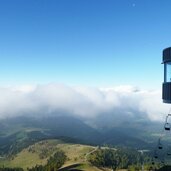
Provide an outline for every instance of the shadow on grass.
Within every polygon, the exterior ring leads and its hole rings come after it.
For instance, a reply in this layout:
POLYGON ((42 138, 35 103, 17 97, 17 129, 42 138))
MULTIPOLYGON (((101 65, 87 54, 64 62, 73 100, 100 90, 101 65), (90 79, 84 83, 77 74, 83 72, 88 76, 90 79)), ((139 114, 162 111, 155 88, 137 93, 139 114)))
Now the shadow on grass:
POLYGON ((74 164, 60 169, 57 171, 83 171, 83 170, 75 168, 81 166, 83 164, 74 164))
POLYGON ((163 166, 163 167, 157 170, 158 171, 171 171, 171 166, 163 166))

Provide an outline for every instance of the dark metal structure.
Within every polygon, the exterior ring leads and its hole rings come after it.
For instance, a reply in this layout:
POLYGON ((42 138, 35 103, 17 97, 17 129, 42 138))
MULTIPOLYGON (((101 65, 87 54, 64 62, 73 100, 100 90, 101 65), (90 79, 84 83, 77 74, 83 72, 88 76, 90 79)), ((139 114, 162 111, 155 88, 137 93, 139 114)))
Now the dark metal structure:
MULTIPOLYGON (((163 59, 162 64, 164 64, 164 81, 162 87, 162 98, 164 103, 170 103, 171 105, 171 47, 169 47, 163 50, 163 59)), ((170 134, 171 129, 171 125, 169 117, 170 119, 171 117, 171 109, 169 113, 166 117, 165 123, 164 125, 164 129, 162 131, 161 135, 158 140, 158 144, 157 147, 154 152, 154 157, 152 161, 152 165, 154 165, 154 161, 160 159, 160 161, 162 164, 166 164, 164 163, 168 161, 166 160, 165 162, 165 158, 168 159, 171 155, 171 146, 169 146, 167 145, 166 151, 167 153, 165 154, 162 152, 165 147, 163 147, 162 139, 163 137, 168 135, 166 132, 170 134), (160 155, 157 154, 159 153, 160 155)), ((167 170, 164 168, 162 168, 162 170, 167 170)), ((170 167, 168 170, 169 171, 171 170, 171 168, 170 167)), ((160 168, 159 170, 161 170, 160 168)), ((170 159, 169 160, 170 162, 170 159)))
POLYGON ((171 47, 164 49, 163 52, 163 62, 162 62, 164 65, 164 80, 162 88, 162 98, 164 103, 171 103, 171 47))

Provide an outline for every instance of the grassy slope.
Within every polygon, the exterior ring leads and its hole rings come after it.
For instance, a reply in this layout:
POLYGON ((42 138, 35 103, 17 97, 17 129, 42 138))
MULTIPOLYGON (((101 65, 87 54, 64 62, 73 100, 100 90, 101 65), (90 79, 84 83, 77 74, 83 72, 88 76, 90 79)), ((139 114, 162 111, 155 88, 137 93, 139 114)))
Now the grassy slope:
POLYGON ((82 164, 77 166, 80 170, 93 171, 101 171, 98 168, 90 166, 86 161, 85 157, 86 153, 87 153, 93 150, 96 147, 86 145, 74 144, 65 143, 59 140, 46 140, 37 143, 23 150, 11 159, 0 159, 0 166, 2 167, 3 165, 7 167, 21 167, 25 169, 25 171, 27 167, 32 167, 36 165, 36 164, 41 165, 39 164, 43 165, 46 164, 47 160, 49 157, 51 155, 59 148, 65 152, 67 156, 68 159, 64 166, 65 167, 75 164, 82 164), (44 158, 41 159, 40 157, 43 151, 44 153, 44 158))

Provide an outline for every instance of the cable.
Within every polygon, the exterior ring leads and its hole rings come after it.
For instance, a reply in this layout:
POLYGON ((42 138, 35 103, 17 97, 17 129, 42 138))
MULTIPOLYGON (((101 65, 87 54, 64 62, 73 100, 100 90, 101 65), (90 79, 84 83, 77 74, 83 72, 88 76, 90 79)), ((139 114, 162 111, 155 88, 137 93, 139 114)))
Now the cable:
POLYGON ((154 155, 152 161, 152 165, 153 164, 155 163, 153 161, 159 159, 161 163, 161 164, 165 164, 165 159, 167 154, 169 154, 168 156, 171 156, 171 153, 168 152, 167 150, 169 149, 168 147, 166 148, 166 153, 162 153, 164 154, 161 156, 160 155, 161 151, 163 148, 163 144, 161 142, 164 136, 168 136, 167 135, 166 131, 170 131, 171 127, 171 125, 169 121, 169 117, 171 117, 171 106, 168 113, 166 116, 165 122, 162 131, 161 129, 161 133, 158 140, 157 146, 154 150, 154 155))

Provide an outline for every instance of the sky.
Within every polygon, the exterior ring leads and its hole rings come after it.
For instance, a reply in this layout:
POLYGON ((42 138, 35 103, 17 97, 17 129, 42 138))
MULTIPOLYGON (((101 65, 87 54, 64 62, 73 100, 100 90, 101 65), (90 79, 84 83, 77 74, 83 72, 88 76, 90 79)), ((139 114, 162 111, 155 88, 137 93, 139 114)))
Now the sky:
POLYGON ((169 105, 162 103, 161 94, 161 87, 163 80, 162 51, 165 48, 170 46, 171 38, 170 32, 171 28, 170 20, 171 16, 170 8, 171 6, 171 0, 62 0, 0 0, 0 118, 6 117, 24 115, 22 114, 40 115, 64 112, 76 116, 87 118, 98 117, 103 113, 104 115, 109 114, 117 115, 119 110, 126 119, 134 116, 138 118, 144 117, 151 120, 162 120, 169 110, 169 105))
POLYGON ((170 35, 171 25, 170 23, 171 13, 170 9, 171 5, 171 0, 76 0, 0 0, 0 86, 18 85, 60 83, 68 85, 76 85, 102 87, 107 87, 125 85, 129 85, 136 86, 147 89, 160 89, 163 81, 162 50, 171 45, 171 33, 170 35))

